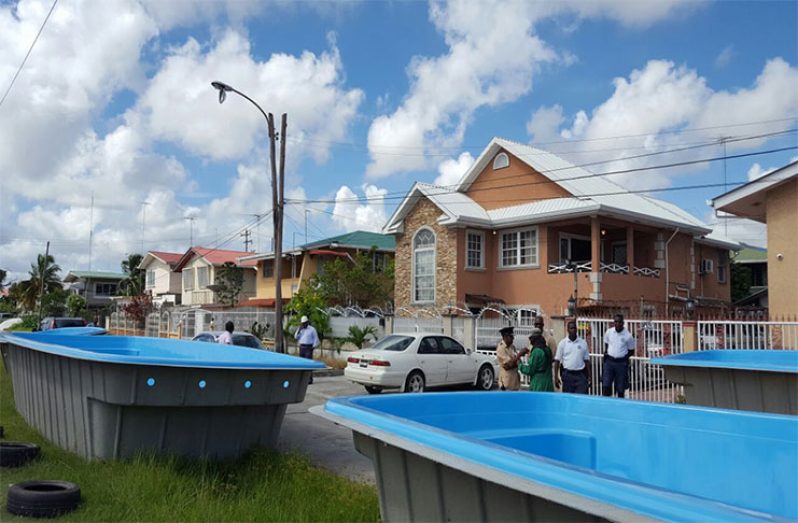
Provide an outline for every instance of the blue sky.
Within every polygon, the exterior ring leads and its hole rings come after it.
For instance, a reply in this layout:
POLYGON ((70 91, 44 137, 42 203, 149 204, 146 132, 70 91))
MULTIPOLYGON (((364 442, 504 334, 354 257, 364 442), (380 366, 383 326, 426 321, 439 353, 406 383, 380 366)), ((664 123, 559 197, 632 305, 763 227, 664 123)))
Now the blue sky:
MULTIPOLYGON (((0 109, 0 266, 20 277, 48 239, 62 269, 116 270, 125 254, 145 250, 184 251, 189 245, 188 217, 193 217, 195 244, 241 250, 240 230, 271 206, 264 122, 255 109, 233 96, 220 106, 209 82, 220 79, 251 95, 268 111, 288 113, 285 246, 303 242, 306 215, 309 241, 355 229, 379 230, 414 181, 452 185, 495 135, 553 150, 575 163, 610 161, 590 168, 598 172, 722 156, 718 137, 744 138, 794 129, 798 121, 798 4, 794 2, 579 1, 575 2, 312 2, 60 0, 25 66, 0 109), (667 152, 687 144, 705 146, 685 152, 667 152), (660 155, 629 160, 646 152, 660 155), (90 229, 93 233, 91 258, 88 251, 90 229)), ((0 2, 0 87, 4 93, 52 4, 49 0, 0 2)), ((614 177, 632 190, 723 183, 723 161, 673 169, 649 171, 614 177)), ((744 181, 789 162, 798 152, 791 150, 726 161, 729 182, 744 181)), ((710 223, 717 221, 706 201, 724 190, 713 188, 655 193, 710 223)), ((798 146, 794 131, 775 136, 729 143, 729 155, 798 146)), ((730 219, 727 234, 744 242, 763 243, 762 227, 730 219)), ((262 251, 269 245, 271 221, 268 217, 254 232, 262 251)))

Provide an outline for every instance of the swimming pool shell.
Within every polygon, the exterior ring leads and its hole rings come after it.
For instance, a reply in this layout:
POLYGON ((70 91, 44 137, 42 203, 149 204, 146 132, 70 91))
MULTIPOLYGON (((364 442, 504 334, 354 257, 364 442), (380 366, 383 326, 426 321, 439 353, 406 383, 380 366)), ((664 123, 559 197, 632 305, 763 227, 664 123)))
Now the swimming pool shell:
POLYGON ((653 520, 676 521, 781 521, 798 519, 798 474, 798 421, 797 417, 643 402, 568 394, 517 392, 461 392, 333 399, 312 411, 353 429, 356 448, 374 462, 383 521, 522 521, 653 520))
POLYGON ((693 405, 798 415, 798 350, 712 350, 688 353, 653 359, 651 363, 663 366, 666 378, 671 382, 683 385, 686 402, 693 405))
POLYGON ((0 352, 12 380, 17 411, 54 444, 90 459, 120 458, 146 451, 214 458, 238 456, 254 445, 275 445, 287 404, 303 401, 311 371, 325 367, 322 363, 286 355, 232 346, 153 338, 101 336, 49 335, 45 333, 31 333, 26 335, 3 335, 0 339, 0 352))

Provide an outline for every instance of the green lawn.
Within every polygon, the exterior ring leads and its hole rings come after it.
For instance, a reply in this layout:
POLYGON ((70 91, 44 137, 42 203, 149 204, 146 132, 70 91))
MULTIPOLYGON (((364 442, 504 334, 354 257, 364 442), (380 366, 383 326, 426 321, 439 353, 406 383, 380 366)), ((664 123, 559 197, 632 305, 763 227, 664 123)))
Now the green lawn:
POLYGON ((379 521, 379 508, 375 488, 369 485, 355 483, 314 467, 303 456, 259 449, 239 460, 216 462, 146 456, 124 461, 89 462, 76 455, 55 447, 30 428, 15 410, 11 382, 4 369, 0 369, 0 423, 5 427, 5 440, 33 442, 41 445, 42 455, 38 461, 18 469, 0 469, 1 500, 0 521, 18 521, 26 518, 17 518, 5 511, 6 492, 11 484, 30 479, 59 479, 80 484, 83 502, 77 511, 60 517, 58 521, 203 521, 379 521))

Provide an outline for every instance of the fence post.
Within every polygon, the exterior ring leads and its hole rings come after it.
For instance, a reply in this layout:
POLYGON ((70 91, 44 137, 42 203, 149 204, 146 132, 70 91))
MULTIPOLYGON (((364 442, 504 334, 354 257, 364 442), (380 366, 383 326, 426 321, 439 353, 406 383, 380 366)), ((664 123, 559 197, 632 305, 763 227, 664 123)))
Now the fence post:
POLYGON ((698 336, 697 321, 685 320, 683 323, 683 339, 684 343, 683 350, 685 352, 693 352, 697 350, 698 344, 698 336))
POLYGON ((443 335, 452 337, 453 332, 453 321, 454 315, 450 314, 444 314, 441 318, 443 330, 443 335))
POLYGON ((394 333, 394 316, 390 315, 386 315, 385 317, 384 315, 384 331, 386 336, 394 333))
POLYGON ((476 316, 464 316, 463 337, 463 341, 466 349, 477 350, 476 337, 476 316))

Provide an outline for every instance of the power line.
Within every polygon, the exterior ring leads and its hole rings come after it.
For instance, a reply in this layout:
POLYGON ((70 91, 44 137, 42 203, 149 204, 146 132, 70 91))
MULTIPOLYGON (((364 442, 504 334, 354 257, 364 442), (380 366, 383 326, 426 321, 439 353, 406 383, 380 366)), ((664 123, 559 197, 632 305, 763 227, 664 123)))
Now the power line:
POLYGON ((22 70, 26 62, 39 38, 53 11, 59 0, 54 0, 52 5, 39 30, 36 36, 32 42, 24 58, 13 77, 0 102, 0 106, 1 106, 10 92, 15 82, 22 70))

